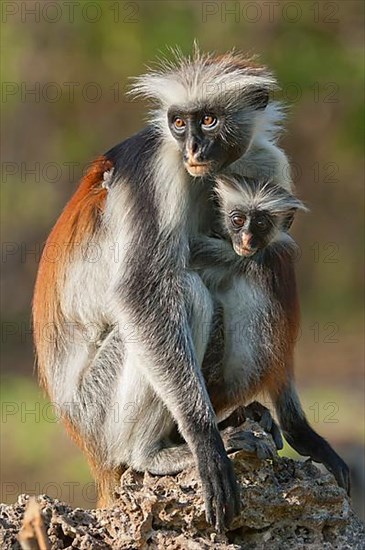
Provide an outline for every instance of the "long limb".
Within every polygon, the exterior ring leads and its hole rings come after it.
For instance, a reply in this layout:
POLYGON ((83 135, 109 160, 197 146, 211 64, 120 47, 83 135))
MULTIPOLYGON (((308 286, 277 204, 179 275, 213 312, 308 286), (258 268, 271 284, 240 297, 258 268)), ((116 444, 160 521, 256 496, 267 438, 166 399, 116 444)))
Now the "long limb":
POLYGON ((349 468, 327 442, 310 427, 303 411, 294 385, 293 366, 293 359, 294 347, 298 332, 299 324, 299 304, 293 258, 288 254, 272 256, 270 263, 272 271, 272 290, 275 297, 281 305, 285 315, 285 327, 283 332, 280 336, 282 341, 287 342, 287 348, 284 354, 282 372, 285 376, 272 378, 268 386, 268 390, 274 403, 282 430, 287 441, 296 451, 305 456, 309 456, 315 461, 323 463, 334 475, 339 485, 349 492, 350 488, 349 468))
MULTIPOLYGON (((143 358, 139 351, 139 338, 134 346, 132 342, 128 342, 125 354, 126 360, 118 394, 119 410, 129 405, 133 422, 133 430, 121 436, 119 426, 117 426, 118 432, 112 439, 120 439, 120 449, 115 448, 115 459, 124 461, 138 470, 160 475, 174 474, 195 463, 194 457, 189 447, 177 433, 173 436, 173 419, 153 391, 152 386, 135 372, 143 371, 143 358), (129 455, 124 457, 123 452, 126 448, 125 440, 129 442, 129 455), (135 388, 139 391, 134 396, 135 388)), ((210 294, 202 283, 198 275, 193 273, 185 275, 185 299, 187 304, 188 318, 192 331, 192 337, 198 361, 202 361, 208 344, 210 353, 206 354, 210 362, 207 382, 208 392, 218 385, 223 392, 224 382, 218 356, 222 353, 223 341, 217 341, 216 332, 222 334, 222 310, 219 304, 215 304, 213 316, 213 304, 210 294), (217 355, 215 362, 211 356, 215 349, 217 355), (206 337, 210 332, 213 340, 206 337)), ((243 449, 262 458, 269 456, 261 441, 248 432, 223 430, 222 434, 225 445, 231 450, 243 449)), ((254 418, 252 406, 245 410, 244 418, 236 412, 235 426, 239 426, 248 417, 258 420, 265 419, 264 429, 274 432, 275 424, 267 422, 271 417, 266 409, 262 406, 260 419, 257 410, 254 418)), ((233 427, 233 414, 228 425, 233 427)), ((227 401, 226 405, 232 407, 235 403, 227 401)), ((226 399, 232 396, 227 392, 226 399)), ((108 432, 112 431, 113 425, 108 432)))
MULTIPOLYGON (((79 376, 78 383, 68 401, 62 404, 65 422, 74 438, 86 452, 97 481, 99 500, 99 506, 104 507, 112 504, 114 491, 124 467, 131 466, 140 471, 147 471, 158 474, 174 474, 194 464, 194 457, 187 445, 174 445, 169 436, 173 428, 174 421, 162 402, 145 379, 136 369, 136 357, 132 355, 128 339, 119 327, 114 327, 106 337, 99 348, 90 360, 86 362, 79 376)), ((78 347, 85 348, 85 343, 80 342, 80 346, 76 346, 69 352, 79 357, 78 347)))
MULTIPOLYGON (((151 247, 151 257, 144 249, 145 261, 143 265, 135 263, 129 273, 123 279, 120 286, 121 310, 120 323, 134 326, 138 335, 138 342, 129 344, 128 354, 133 357, 134 366, 145 378, 177 422, 181 433, 191 449, 201 477, 208 521, 215 522, 219 531, 239 510, 238 490, 231 463, 227 456, 222 440, 216 425, 214 412, 208 395, 194 349, 194 343, 188 321, 189 309, 186 305, 186 281, 171 265, 176 245, 172 247, 161 259, 151 247), (168 259, 169 265, 163 265, 168 259)), ((170 457, 171 452, 164 451, 165 456, 170 457)))
MULTIPOLYGON (((67 420, 70 429, 86 451, 97 479, 99 491, 99 505, 104 506, 110 505, 113 500, 113 492, 123 467, 131 466, 140 471, 148 471, 155 474, 174 474, 195 463, 196 458, 187 444, 175 445, 170 436, 173 430, 174 420, 162 401, 144 375, 144 357, 140 350, 140 342, 138 336, 134 342, 133 335, 123 333, 123 324, 113 328, 81 371, 76 388, 67 411, 67 420)), ((193 329, 193 338, 198 357, 202 360, 207 342, 205 335, 209 331, 212 306, 209 293, 202 286, 199 293, 198 276, 190 278, 186 287, 191 306, 189 310, 193 329)), ((233 506, 238 506, 237 497, 232 492, 227 494, 233 506)), ((223 489, 219 496, 223 507, 223 489)), ((228 508, 226 520, 230 520, 228 508)), ((83 349, 87 347, 83 342, 83 349)), ((214 456, 207 459, 214 460, 214 456)))
POLYGON ((306 456, 310 456, 315 462, 319 462, 325 465, 327 469, 333 473, 339 485, 349 493, 350 489, 350 485, 349 468, 331 447, 328 442, 313 430, 310 426, 303 411, 295 388, 293 384, 288 384, 280 393, 273 395, 275 405, 281 426, 285 437, 290 445, 300 454, 306 456))
POLYGON ((273 381, 269 385, 268 390, 274 403, 282 430, 289 444, 300 454, 311 457, 314 461, 323 463, 334 475, 339 485, 349 492, 350 488, 350 480, 348 467, 332 448, 327 441, 314 431, 309 424, 304 413, 294 384, 293 373, 293 352, 299 325, 299 307, 293 263, 290 259, 284 257, 282 261, 272 267, 278 275, 274 280, 273 287, 274 292, 286 315, 286 333, 283 338, 287 343, 287 349, 284 361, 285 367, 284 371, 285 377, 273 381))
MULTIPOLYGON (((136 358, 131 354, 127 336, 116 326, 107 335, 99 348, 85 364, 79 375, 77 384, 65 403, 59 403, 67 426, 74 438, 86 452, 97 481, 100 507, 112 504, 114 489, 117 485, 123 466, 131 466, 138 470, 161 474, 174 474, 195 463, 188 445, 173 446, 168 436, 174 423, 172 418, 152 388, 136 370, 136 358)), ((86 344, 81 340, 78 345, 73 346, 69 353, 79 359, 86 350, 86 344)))

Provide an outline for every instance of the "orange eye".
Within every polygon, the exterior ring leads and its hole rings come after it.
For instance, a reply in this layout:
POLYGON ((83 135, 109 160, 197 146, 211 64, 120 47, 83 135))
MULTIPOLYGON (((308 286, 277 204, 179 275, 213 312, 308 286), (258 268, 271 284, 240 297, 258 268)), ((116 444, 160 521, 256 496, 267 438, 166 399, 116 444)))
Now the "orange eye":
POLYGON ((217 118, 212 115, 205 115, 202 120, 202 125, 207 127, 211 127, 215 126, 217 122, 217 118))
POLYGON ((182 118, 178 117, 174 119, 174 125, 176 129, 180 130, 184 128, 185 128, 186 124, 184 120, 182 118))
POLYGON ((237 228, 239 228, 243 227, 244 224, 246 219, 245 216, 236 214, 231 217, 231 221, 233 226, 237 228))

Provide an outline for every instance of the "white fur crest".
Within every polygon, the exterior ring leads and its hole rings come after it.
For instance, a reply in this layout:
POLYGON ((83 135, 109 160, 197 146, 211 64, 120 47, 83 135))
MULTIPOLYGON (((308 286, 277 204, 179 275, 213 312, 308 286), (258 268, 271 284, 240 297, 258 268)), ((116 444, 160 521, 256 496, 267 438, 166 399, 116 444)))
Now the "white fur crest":
MULTIPOLYGON (((174 58, 172 62, 162 58, 158 67, 134 79, 134 85, 130 94, 151 99, 164 111, 173 105, 188 107, 195 106, 213 106, 220 102, 226 107, 233 106, 238 102, 242 105, 242 101, 246 95, 252 96, 253 88, 263 89, 269 92, 277 88, 277 81, 270 71, 262 66, 256 66, 252 61, 233 51, 220 56, 212 54, 202 54, 196 47, 192 56, 184 57, 180 51, 173 51, 174 58)), ((282 115, 277 107, 276 110, 271 110, 269 116, 271 124, 276 124, 282 115)), ((154 121, 158 120, 158 110, 155 114, 154 121)))
POLYGON ((242 178, 238 180, 221 176, 216 179, 215 190, 220 198, 225 209, 231 206, 243 205, 248 209, 266 210, 278 214, 287 212, 291 209, 297 209, 307 211, 305 205, 296 197, 278 185, 274 185, 272 181, 259 182, 246 180, 242 178))

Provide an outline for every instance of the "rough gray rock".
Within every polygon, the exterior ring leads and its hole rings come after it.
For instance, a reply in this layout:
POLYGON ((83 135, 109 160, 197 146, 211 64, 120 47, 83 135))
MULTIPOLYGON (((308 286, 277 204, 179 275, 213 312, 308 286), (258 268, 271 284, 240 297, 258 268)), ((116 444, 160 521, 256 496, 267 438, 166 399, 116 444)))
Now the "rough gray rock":
MULTIPOLYGON (((363 524, 352 512, 350 503, 344 491, 338 487, 331 474, 323 474, 310 462, 299 462, 275 456, 272 460, 261 461, 245 456, 241 452, 231 455, 241 488, 242 512, 225 534, 218 535, 206 522, 198 479, 194 469, 175 476, 156 477, 148 474, 140 474, 128 469, 122 476, 117 505, 111 510, 90 510, 74 509, 63 503, 43 495, 38 497, 48 537, 52 550, 69 548, 86 549, 132 549, 203 550, 213 548, 218 550, 255 549, 320 549, 363 550, 365 546, 365 532, 363 524)), ((0 505, 0 541, 2 549, 20 549, 17 536, 22 524, 24 513, 29 497, 22 494, 15 505, 0 505)), ((257 435, 263 438, 267 437, 259 427, 250 425, 257 435)))

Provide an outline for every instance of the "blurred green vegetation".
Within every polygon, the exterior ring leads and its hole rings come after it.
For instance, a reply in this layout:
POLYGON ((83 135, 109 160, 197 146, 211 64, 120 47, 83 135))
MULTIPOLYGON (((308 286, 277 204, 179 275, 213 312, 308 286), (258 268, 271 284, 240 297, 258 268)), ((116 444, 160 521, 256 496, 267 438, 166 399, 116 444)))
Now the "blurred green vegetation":
POLYGON ((90 508, 95 505, 95 488, 86 461, 66 435, 61 425, 58 421, 56 413, 33 380, 23 376, 3 376, 0 393, 2 418, 0 459, 2 465, 1 488, 1 501, 14 502, 19 494, 24 493, 38 494, 46 493, 56 498, 70 502, 74 505, 85 505, 90 508))
MULTIPOLYGON (((364 103, 363 40, 364 4, 356 1, 326 3, 301 1, 280 4, 269 10, 268 2, 258 0, 256 13, 244 2, 159 1, 76 3, 72 21, 64 2, 60 2, 61 17, 56 21, 55 11, 39 11, 39 19, 21 10, 34 8, 42 10, 48 2, 21 2, 17 14, 3 16, 1 68, 3 86, 1 135, 2 146, 1 219, 3 250, 2 315, 2 367, 5 377, 2 386, 2 401, 31 406, 45 403, 32 377, 33 353, 29 326, 31 298, 40 250, 52 225, 75 187, 85 165, 98 155, 140 128, 145 120, 147 105, 129 100, 125 95, 130 77, 141 73, 149 63, 171 46, 178 46, 188 54, 196 38, 203 50, 223 52, 233 47, 256 55, 274 70, 282 86, 281 96, 288 104, 288 122, 282 145, 292 159, 298 193, 310 207, 311 213, 296 220, 294 234, 302 250, 297 266, 303 313, 303 330, 298 346, 298 380, 308 402, 341 402, 340 424, 323 423, 318 430, 336 440, 346 439, 359 445, 363 436, 363 275, 363 137, 364 103), (95 12, 88 4, 99 5, 100 18, 94 22, 95 12), (97 101, 90 100, 96 90, 101 92, 97 101), (329 336, 330 324, 334 325, 335 338, 329 336), (56 100, 52 99, 55 90, 60 93, 56 100)), ((2 482, 25 481, 27 491, 32 483, 76 481, 84 484, 91 480, 85 461, 57 424, 27 415, 23 423, 20 413, 9 416, 2 429, 2 482)), ((85 496, 79 492, 74 502, 86 505, 85 496)), ((7 501, 15 500, 15 495, 7 495, 7 501)))

